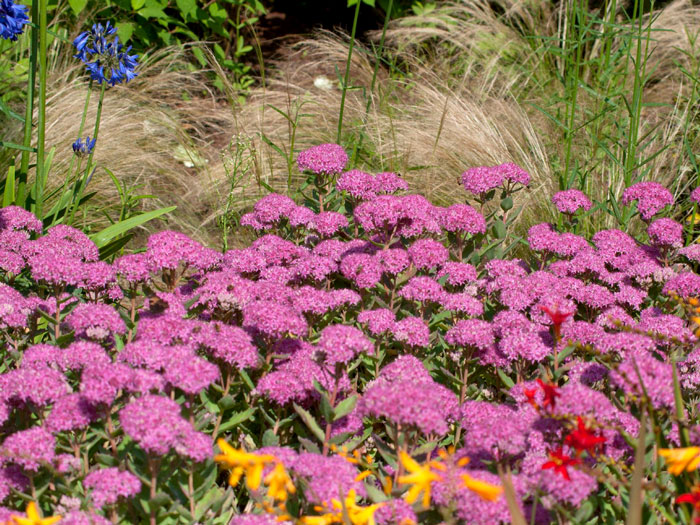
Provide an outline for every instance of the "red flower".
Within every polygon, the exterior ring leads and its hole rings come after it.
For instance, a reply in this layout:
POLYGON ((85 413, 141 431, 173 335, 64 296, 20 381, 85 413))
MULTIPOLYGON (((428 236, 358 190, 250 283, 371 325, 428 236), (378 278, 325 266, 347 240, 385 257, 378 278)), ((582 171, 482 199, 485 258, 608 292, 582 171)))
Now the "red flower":
POLYGON ((544 392, 543 407, 551 406, 551 409, 554 410, 556 403, 556 398, 562 396, 557 390, 557 385, 550 383, 546 383, 538 378, 537 382, 544 392))
POLYGON ((577 465, 582 462, 577 458, 572 458, 564 454, 562 447, 559 448, 549 453, 550 460, 542 465, 542 470, 553 468, 556 474, 560 474, 565 480, 570 480, 570 477, 566 467, 577 465))
POLYGON ((562 324, 570 317, 574 315, 575 311, 568 312, 564 311, 560 311, 558 305, 553 309, 543 305, 539 305, 541 310, 548 315, 553 325, 554 335, 556 341, 558 344, 560 337, 560 329, 562 324))
POLYGON ((535 397, 537 390, 536 388, 531 389, 527 389, 523 388, 523 393, 527 399, 528 403, 536 409, 538 408, 535 398, 535 397))
POLYGON ((544 305, 540 305, 540 309, 547 314, 555 327, 560 326, 570 317, 574 315, 575 311, 568 312, 559 310, 557 305, 554 310, 544 305))
POLYGON ((700 523, 700 515, 697 514, 700 512, 700 485, 695 485, 692 489, 690 493, 686 493, 678 496, 675 500, 677 504, 687 503, 693 506, 694 510, 694 518, 693 522, 697 524, 700 523))
POLYGON ((576 450, 578 456, 585 451, 590 453, 605 442, 605 438, 592 433, 586 426, 582 418, 578 415, 578 428, 565 437, 565 443, 576 450))

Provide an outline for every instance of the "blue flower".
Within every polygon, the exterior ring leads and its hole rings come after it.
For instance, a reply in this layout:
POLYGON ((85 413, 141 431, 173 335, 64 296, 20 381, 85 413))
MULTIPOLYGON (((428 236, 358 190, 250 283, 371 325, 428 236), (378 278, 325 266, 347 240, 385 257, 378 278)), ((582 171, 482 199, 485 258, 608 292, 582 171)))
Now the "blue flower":
POLYGON ((84 144, 81 138, 78 138, 72 145, 73 150, 76 155, 83 157, 89 155, 93 150, 96 143, 96 139, 91 139, 87 136, 84 144))
POLYGON ((27 10, 27 6, 14 4, 12 0, 0 0, 0 38, 15 41, 17 40, 17 36, 21 34, 24 30, 23 26, 29 23, 28 17, 25 12, 27 10))
POLYGON ((85 63, 89 62, 91 54, 102 54, 107 44, 105 39, 116 32, 116 28, 108 21, 104 26, 100 23, 94 24, 90 30, 80 33, 73 42, 73 44, 79 52, 73 58, 78 58, 85 63))
POLYGON ((93 25, 92 29, 77 36, 73 43, 78 52, 74 57, 79 59, 85 63, 87 71, 92 79, 99 84, 106 82, 112 86, 124 82, 129 82, 138 75, 134 70, 138 65, 137 59, 138 55, 130 55, 131 47, 125 48, 119 41, 119 37, 115 36, 112 42, 107 39, 113 35, 117 29, 107 22, 105 26, 98 24, 93 25))

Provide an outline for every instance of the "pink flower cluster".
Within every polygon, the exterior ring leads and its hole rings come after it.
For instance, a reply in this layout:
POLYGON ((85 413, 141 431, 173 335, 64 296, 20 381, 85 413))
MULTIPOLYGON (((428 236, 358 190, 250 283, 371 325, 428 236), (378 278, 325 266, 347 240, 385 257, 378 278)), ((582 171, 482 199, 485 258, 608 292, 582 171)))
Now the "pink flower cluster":
MULTIPOLYGON (((468 523, 496 523, 509 520, 507 501, 487 502, 462 486, 463 477, 499 484, 493 463, 509 467, 522 508, 545 520, 563 506, 576 509, 600 487, 590 468, 599 460, 631 462, 632 450, 625 438, 639 431, 638 411, 645 397, 660 414, 674 410, 673 359, 680 355, 678 369, 684 395, 697 395, 700 384, 700 354, 695 326, 678 299, 700 296, 700 277, 685 263, 700 260, 693 246, 683 248, 684 226, 668 218, 652 218, 672 201, 670 192, 650 182, 628 187, 622 201, 634 202, 649 225, 644 243, 619 229, 601 230, 588 238, 543 222, 530 227, 517 260, 489 257, 493 221, 466 204, 438 207, 419 195, 393 194, 408 187, 396 174, 345 171, 348 156, 336 145, 323 145, 299 155, 299 168, 320 175, 340 175, 336 189, 350 199, 351 213, 313 211, 275 193, 260 200, 241 223, 264 233, 248 246, 221 254, 170 230, 151 235, 144 253, 123 255, 110 264, 100 260, 96 245, 80 231, 57 225, 41 236, 41 223, 18 208, 0 209, 0 279, 0 329, 6 337, 8 367, 0 376, 0 502, 9 501, 32 480, 61 474, 66 481, 46 487, 58 499, 62 486, 84 495, 88 506, 66 507, 66 520, 91 519, 80 508, 108 513, 143 491, 140 482, 181 466, 193 479, 157 480, 185 508, 187 482, 216 483, 212 435, 230 434, 281 461, 309 505, 324 505, 353 489, 361 499, 375 492, 359 479, 356 465, 339 454, 328 454, 328 440, 355 439, 389 477, 400 477, 383 456, 403 446, 418 450, 420 443, 458 439, 458 452, 448 458, 433 488, 435 505, 449 506, 457 518, 468 523), (575 431, 594 438, 597 447, 580 450, 575 431), (333 413, 341 404, 349 408, 338 418, 333 413)), ((529 184, 529 175, 513 164, 469 169, 462 177, 465 188, 480 199, 491 190, 529 184)), ((375 513, 376 523, 394 523, 399 517, 419 521, 416 511, 394 495, 375 513)), ((560 213, 591 211, 592 204, 583 193, 570 189, 551 198, 560 213)), ((268 516, 236 515, 231 523, 269 523, 268 516)))

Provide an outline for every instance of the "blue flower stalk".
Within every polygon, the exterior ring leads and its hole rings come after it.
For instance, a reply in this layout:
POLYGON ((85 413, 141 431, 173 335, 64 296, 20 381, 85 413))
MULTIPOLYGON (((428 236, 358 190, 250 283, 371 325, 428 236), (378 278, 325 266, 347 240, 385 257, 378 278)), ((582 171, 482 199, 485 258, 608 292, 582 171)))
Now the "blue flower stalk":
POLYGON ((24 30, 24 25, 28 24, 29 20, 26 13, 27 7, 20 4, 16 4, 11 0, 0 0, 0 38, 15 41, 18 39, 18 35, 22 34, 24 30))
POLYGON ((127 83, 139 74, 134 71, 138 65, 138 54, 130 55, 131 45, 125 48, 119 41, 119 37, 115 36, 110 42, 110 38, 116 33, 116 29, 108 21, 106 25, 94 24, 91 29, 78 35, 73 43, 78 52, 74 57, 79 59, 86 65, 86 69, 92 79, 101 85, 104 81, 113 86, 120 83, 127 83))
POLYGON ((91 140, 89 135, 85 138, 85 142, 82 141, 82 138, 78 138, 72 145, 72 148, 75 154, 80 157, 84 157, 92 153, 93 150, 96 143, 96 138, 91 140))

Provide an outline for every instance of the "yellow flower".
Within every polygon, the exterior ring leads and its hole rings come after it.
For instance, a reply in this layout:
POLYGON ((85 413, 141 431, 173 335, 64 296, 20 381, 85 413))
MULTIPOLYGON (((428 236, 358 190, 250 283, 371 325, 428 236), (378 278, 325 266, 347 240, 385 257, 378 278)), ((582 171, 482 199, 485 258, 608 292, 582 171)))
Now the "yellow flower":
POLYGON ((503 491, 502 487, 495 485, 474 478, 464 473, 461 477, 466 488, 476 493, 483 499, 489 501, 496 501, 500 496, 503 491))
POLYGON ((235 449, 222 439, 218 439, 217 443, 222 453, 215 456, 215 461, 232 470, 229 480, 229 484, 233 486, 237 485, 241 477, 245 472, 246 478, 246 485, 251 490, 258 490, 261 484, 263 471, 265 465, 276 461, 275 457, 271 455, 259 455, 248 453, 241 449, 235 449))
POLYGON ((668 464, 668 470, 673 475, 680 475, 683 471, 690 472, 696 470, 700 464, 700 447, 686 447, 688 448, 666 449, 659 449, 659 455, 664 458, 668 464))
MULTIPOLYGON (((351 489, 344 501, 344 506, 348 516, 352 525, 375 525, 374 514, 381 504, 375 504, 363 507, 356 504, 356 493, 354 489, 351 489)), ((342 507, 337 500, 333 500, 334 506, 339 507, 342 511, 342 507)))
POLYGON ((288 493, 294 493, 296 489, 289 475, 281 462, 278 462, 273 469, 264 479, 264 483, 268 488, 268 496, 277 501, 286 501, 287 499, 288 493))
POLYGON ((402 451, 400 453, 400 461, 409 474, 401 476, 397 479, 399 483, 412 485, 407 494, 406 501, 410 504, 414 503, 417 499, 421 492, 423 492, 423 505, 426 509, 430 505, 431 489, 431 483, 442 478, 430 468, 436 466, 434 462, 430 462, 425 466, 421 466, 406 453, 402 451))
MULTIPOLYGON (((344 512, 352 525, 375 525, 374 514, 378 508, 382 506, 382 503, 370 505, 365 507, 356 504, 356 499, 357 495, 355 490, 350 490, 342 503, 339 499, 332 499, 332 508, 338 512, 330 512, 317 516, 307 516, 300 519, 301 525, 323 525, 342 524, 346 523, 343 516, 344 512)), ((319 508, 315 510, 323 510, 319 508)))
POLYGON ((304 516, 300 518, 300 523, 303 525, 331 525, 337 523, 342 523, 342 516, 339 522, 337 515, 331 514, 326 514, 319 516, 304 516))
POLYGON ((18 525, 51 525, 63 519, 59 516, 54 516, 45 518, 41 518, 36 505, 33 501, 27 505, 26 512, 27 517, 26 518, 18 516, 12 516, 12 520, 11 524, 18 525))

